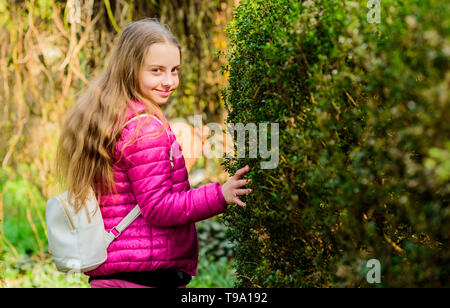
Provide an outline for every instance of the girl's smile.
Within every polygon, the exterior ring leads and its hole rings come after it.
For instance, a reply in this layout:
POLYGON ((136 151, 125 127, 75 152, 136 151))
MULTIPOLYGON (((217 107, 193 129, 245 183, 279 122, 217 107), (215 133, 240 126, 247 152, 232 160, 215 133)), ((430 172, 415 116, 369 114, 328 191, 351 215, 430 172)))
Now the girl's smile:
POLYGON ((157 90, 159 89, 155 90, 160 93, 161 96, 166 97, 170 96, 170 94, 174 91, 169 91, 157 90))

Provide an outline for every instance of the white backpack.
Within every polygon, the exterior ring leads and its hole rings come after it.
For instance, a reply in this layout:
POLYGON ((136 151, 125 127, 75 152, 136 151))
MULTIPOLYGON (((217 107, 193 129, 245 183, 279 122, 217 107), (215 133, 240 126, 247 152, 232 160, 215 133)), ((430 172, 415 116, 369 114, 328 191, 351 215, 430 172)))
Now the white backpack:
MULTIPOLYGON (((123 230, 129 226, 141 213, 138 205, 116 226, 108 232, 104 229, 104 225, 99 206, 94 193, 91 188, 89 197, 85 204, 83 209, 76 214, 68 199, 68 190, 60 195, 49 199, 46 205, 46 221, 49 251, 52 255, 58 271, 69 273, 86 272, 96 268, 106 261, 107 257, 107 249, 113 240, 119 236, 123 230)), ((141 117, 146 116, 146 114, 141 114, 130 119, 125 125, 134 120, 141 117)))
MULTIPOLYGON (((96 268, 106 261, 107 257, 107 249, 113 240, 119 236, 141 213, 137 204, 122 221, 108 232, 104 229, 104 225, 99 206, 97 200, 93 191, 91 190, 90 195, 83 209, 76 214, 68 199, 68 190, 60 195, 52 198, 47 201, 46 210, 46 220, 49 251, 52 255, 58 270, 65 273, 86 272, 96 268)), ((129 120, 125 125, 134 120, 149 115, 144 113, 136 116, 129 120)), ((170 150, 170 162, 173 168, 172 147, 170 150)), ((153 117, 162 124, 160 120, 154 116, 153 117)), ((166 129, 169 140, 170 138, 166 129)))
POLYGON ((59 271, 68 273, 85 272, 92 270, 96 268, 106 261, 107 257, 107 249, 111 242, 141 214, 138 204, 131 211, 122 221, 109 232, 105 230, 103 221, 98 203, 93 191, 91 189, 90 196, 83 209, 76 214, 73 207, 69 205, 68 198, 68 190, 58 196, 50 198, 46 205, 46 220, 49 250, 59 271))

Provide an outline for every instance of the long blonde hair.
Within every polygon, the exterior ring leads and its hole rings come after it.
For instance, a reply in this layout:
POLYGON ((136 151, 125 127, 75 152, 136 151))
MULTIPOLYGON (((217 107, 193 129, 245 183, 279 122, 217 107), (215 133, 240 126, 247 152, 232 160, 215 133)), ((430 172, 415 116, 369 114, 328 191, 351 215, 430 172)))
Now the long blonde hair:
POLYGON ((99 201, 102 194, 117 192, 114 181, 113 170, 116 143, 121 134, 128 108, 134 109, 131 100, 142 102, 145 106, 145 113, 157 115, 163 122, 163 132, 169 126, 159 106, 143 97, 139 90, 139 74, 149 47, 155 43, 169 43, 178 47, 181 55, 181 46, 171 33, 167 25, 163 25, 155 18, 146 18, 132 23, 125 27, 110 57, 107 65, 96 79, 91 81, 87 88, 76 101, 73 107, 66 116, 58 143, 56 157, 56 175, 61 184, 68 189, 69 193, 68 197, 76 211, 80 210, 88 197, 91 189, 96 192, 99 201))

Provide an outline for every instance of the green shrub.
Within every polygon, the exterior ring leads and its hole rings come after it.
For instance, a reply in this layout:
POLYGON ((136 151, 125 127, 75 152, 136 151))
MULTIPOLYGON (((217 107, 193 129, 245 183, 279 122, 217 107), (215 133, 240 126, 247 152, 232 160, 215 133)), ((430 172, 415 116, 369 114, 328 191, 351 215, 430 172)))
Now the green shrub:
POLYGON ((228 111, 227 123, 279 123, 279 165, 274 169, 260 169, 262 158, 226 159, 224 164, 230 175, 247 163, 252 167, 250 173, 254 193, 241 199, 248 204, 246 208, 234 207, 222 219, 229 228, 228 236, 235 246, 238 286, 297 287, 370 286, 366 279, 368 259, 378 259, 381 264, 381 283, 376 285, 386 287, 409 286, 450 286, 450 253, 447 247, 450 241, 449 173, 450 112, 448 95, 450 46, 449 37, 449 4, 438 0, 413 1, 386 0, 381 3, 381 23, 369 23, 367 1, 320 0, 316 1, 278 0, 243 0, 226 30, 230 39, 229 62, 222 70, 229 72, 229 87, 222 92, 228 111))
POLYGON ((233 255, 233 248, 231 244, 226 237, 226 227, 215 219, 214 218, 201 221, 196 224, 198 237, 199 249, 199 255, 203 255, 209 260, 213 262, 223 257, 227 258, 231 258, 233 255))

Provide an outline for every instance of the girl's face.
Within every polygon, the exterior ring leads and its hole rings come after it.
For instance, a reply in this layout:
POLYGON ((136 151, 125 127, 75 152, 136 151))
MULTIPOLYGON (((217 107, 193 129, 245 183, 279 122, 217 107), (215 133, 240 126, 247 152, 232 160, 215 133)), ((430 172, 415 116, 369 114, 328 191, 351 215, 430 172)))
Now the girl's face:
POLYGON ((169 97, 177 88, 179 84, 180 55, 180 51, 175 45, 164 43, 156 43, 151 45, 146 56, 145 57, 144 62, 139 74, 139 83, 141 94, 148 99, 157 104, 161 105, 166 103, 169 97))

